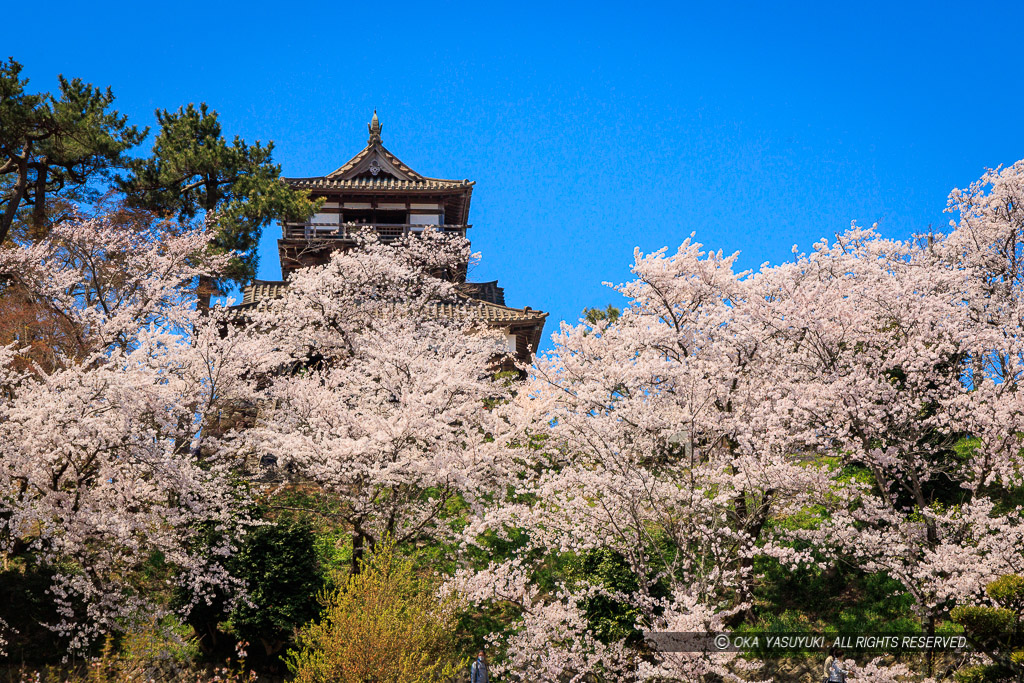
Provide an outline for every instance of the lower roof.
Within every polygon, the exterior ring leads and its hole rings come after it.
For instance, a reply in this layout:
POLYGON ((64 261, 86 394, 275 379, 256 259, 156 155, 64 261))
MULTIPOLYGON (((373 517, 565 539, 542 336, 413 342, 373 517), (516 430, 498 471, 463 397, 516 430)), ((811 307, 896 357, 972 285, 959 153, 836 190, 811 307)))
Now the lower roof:
MULTIPOLYGON (((518 308, 509 307, 494 301, 467 295, 479 287, 479 294, 486 296, 496 296, 496 290, 501 292, 501 299, 504 299, 502 290, 495 281, 488 283, 465 283, 459 286, 461 293, 454 301, 434 303, 431 307, 439 317, 453 317, 460 314, 468 314, 495 327, 515 327, 517 330, 536 327, 536 331, 530 335, 532 347, 537 348, 544 323, 549 313, 531 309, 530 307, 518 308)), ((244 289, 242 302, 231 309, 241 311, 254 307, 261 302, 282 297, 287 289, 287 282, 256 280, 244 289)))

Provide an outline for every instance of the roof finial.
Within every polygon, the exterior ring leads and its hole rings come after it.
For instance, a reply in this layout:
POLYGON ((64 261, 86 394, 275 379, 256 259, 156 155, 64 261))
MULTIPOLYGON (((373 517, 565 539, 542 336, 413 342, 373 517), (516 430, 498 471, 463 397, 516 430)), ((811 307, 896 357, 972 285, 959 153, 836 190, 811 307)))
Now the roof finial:
POLYGON ((381 144, 381 133, 382 127, 379 121, 376 110, 374 110, 373 116, 371 121, 368 125, 370 135, 369 136, 368 145, 381 144))

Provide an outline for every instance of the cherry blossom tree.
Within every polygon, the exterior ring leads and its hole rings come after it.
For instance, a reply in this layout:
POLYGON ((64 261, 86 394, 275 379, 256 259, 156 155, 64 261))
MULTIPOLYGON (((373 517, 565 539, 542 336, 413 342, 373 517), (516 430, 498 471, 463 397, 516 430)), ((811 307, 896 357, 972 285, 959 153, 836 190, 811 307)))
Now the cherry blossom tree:
POLYGON ((249 436, 256 452, 334 495, 340 504, 340 519, 353 530, 353 570, 364 547, 387 535, 399 543, 452 534, 439 519, 455 499, 473 505, 490 491, 502 451, 492 436, 503 426, 486 407, 504 400, 506 385, 494 379, 497 360, 502 352, 501 339, 474 317, 472 304, 459 298, 454 284, 443 276, 461 271, 470 258, 468 241, 431 230, 392 245, 369 241, 348 252, 335 252, 329 263, 293 273, 284 296, 266 303, 249 315, 249 329, 262 341, 269 382, 258 427, 249 436))
POLYGON ((136 230, 101 217, 62 224, 33 246, 0 250, 4 287, 15 287, 46 315, 64 321, 74 343, 48 367, 17 362, 24 349, 17 341, 0 350, 0 555, 24 570, 44 570, 54 576, 49 591, 58 619, 46 625, 65 638, 70 650, 83 650, 100 635, 163 610, 139 580, 142 568, 182 587, 195 601, 232 582, 219 561, 232 552, 228 531, 237 525, 240 495, 231 482, 231 434, 212 428, 224 401, 249 394, 246 369, 251 353, 246 338, 213 320, 199 319, 187 294, 200 273, 213 272, 222 264, 206 256, 207 231, 156 225, 136 230), (197 542, 201 534, 219 531, 225 540, 210 548, 197 542))
MULTIPOLYGON (((707 252, 689 239, 674 253, 636 254, 635 281, 615 288, 631 301, 617 319, 563 327, 555 336, 556 352, 537 361, 532 381, 507 412, 526 435, 543 439, 541 448, 522 450, 530 464, 508 483, 516 492, 505 504, 489 511, 471 531, 526 529, 533 547, 579 556, 599 549, 612 550, 638 579, 637 589, 626 594, 589 581, 564 582, 556 593, 501 596, 469 591, 479 600, 507 599, 521 606, 524 628, 511 639, 509 668, 541 670, 549 681, 570 673, 576 681, 593 674, 625 680, 646 669, 639 667, 638 650, 596 638, 581 606, 598 594, 639 615, 634 630, 659 630, 685 623, 704 631, 735 624, 749 608, 749 590, 755 553, 770 553, 791 561, 806 560, 787 545, 776 543, 764 532, 770 515, 797 511, 811 502, 810 493, 828 482, 825 473, 789 456, 789 435, 768 428, 775 388, 768 380, 774 352, 764 323, 752 314, 750 300, 760 296, 753 278, 732 268, 736 257, 707 252), (535 648, 526 639, 554 631, 563 647, 535 648)), ((689 676, 698 670, 730 676, 728 658, 679 655, 679 676, 689 676)), ((518 567, 528 574, 536 568, 518 567)))
POLYGON ((901 581, 929 630, 962 595, 982 596, 982 587, 1000 574, 1020 571, 1024 523, 1010 493, 1020 487, 1021 457, 1021 286, 1024 162, 986 175, 967 190, 951 193, 949 210, 959 215, 948 232, 895 241, 856 226, 787 263, 736 273, 734 256, 710 253, 689 239, 675 252, 635 254, 634 281, 614 288, 629 300, 618 319, 594 317, 556 333, 554 353, 537 361, 529 384, 505 412, 517 427, 518 457, 526 463, 507 483, 513 494, 484 513, 467 531, 467 541, 488 533, 526 532, 534 565, 519 559, 494 564, 483 581, 466 572, 459 580, 464 591, 480 603, 503 601, 517 606, 523 619, 508 644, 508 669, 541 671, 543 680, 658 676, 737 675, 736 663, 680 653, 659 659, 653 670, 635 647, 597 636, 585 606, 596 593, 637 615, 636 630, 729 628, 752 618, 749 596, 754 558, 768 556, 789 565, 846 561, 901 581), (625 593, 588 580, 564 580, 555 591, 537 591, 536 578, 551 552, 578 556, 600 548, 614 551, 637 577, 638 589, 625 593), (810 511, 819 518, 809 529, 789 530, 771 521, 810 511), (555 645, 541 649, 530 646, 543 636, 555 645))
MULTIPOLYGON (((195 602, 232 591, 234 581, 224 568, 245 497, 234 483, 253 461, 272 462, 292 480, 332 495, 353 538, 354 558, 386 536, 399 542, 442 541, 462 554, 463 567, 446 585, 480 606, 509 605, 516 615, 494 672, 523 673, 538 681, 750 680, 758 667, 730 653, 658 653, 644 635, 648 631, 719 631, 756 623, 756 563, 765 559, 793 567, 845 562, 900 582, 928 630, 955 605, 985 601, 984 587, 1000 575, 1024 572, 1024 519, 1016 502, 1022 475, 1024 328, 1024 165, 1023 161, 951 194, 949 232, 894 241, 857 225, 785 263, 739 272, 735 256, 709 251, 690 237, 675 252, 634 253, 633 280, 613 288, 628 300, 620 315, 593 315, 554 334, 555 350, 537 359, 521 385, 496 378, 504 345, 452 282, 472 258, 467 241, 430 231, 391 245, 370 240, 292 275, 282 296, 245 308, 196 313, 193 284, 227 262, 210 254, 206 230, 131 230, 101 218, 60 225, 37 244, 0 251, 3 286, 60 341, 42 357, 14 334, 0 353, 0 554, 20 567, 47 569, 58 620, 49 625, 78 650, 127 621, 162 609, 136 578, 147 572, 178 584, 195 602), (479 566, 470 563, 496 539, 514 550, 479 566), (587 566, 599 556, 626 579, 614 581, 587 566), (240 405, 253 414, 244 426, 222 418, 240 405), (596 605, 614 612, 614 629, 598 622, 596 605)), ((909 672, 872 661, 858 675, 869 680, 898 680, 909 672)))
POLYGON ((1020 571, 1024 523, 1006 494, 1021 485, 1022 405, 1018 387, 1021 370, 1021 200, 1024 196, 1024 164, 988 173, 968 190, 952 192, 949 209, 960 216, 947 235, 931 235, 913 242, 887 242, 870 231, 852 230, 831 245, 819 242, 813 254, 771 274, 787 292, 765 305, 765 316, 787 339, 785 372, 774 381, 788 395, 778 428, 800 435, 804 447, 835 456, 854 477, 832 500, 830 519, 812 535, 819 548, 852 554, 868 571, 881 571, 899 579, 915 600, 921 615, 931 626, 961 595, 980 595, 985 585, 1002 574, 1020 571))

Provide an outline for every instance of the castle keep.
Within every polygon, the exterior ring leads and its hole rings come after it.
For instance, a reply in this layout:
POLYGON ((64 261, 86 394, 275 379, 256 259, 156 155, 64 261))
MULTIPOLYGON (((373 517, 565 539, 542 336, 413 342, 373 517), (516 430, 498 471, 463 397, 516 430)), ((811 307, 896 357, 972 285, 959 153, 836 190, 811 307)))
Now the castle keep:
MULTIPOLYGON (((469 215, 474 181, 427 178, 406 165, 382 144, 380 121, 374 111, 366 147, 335 170, 323 176, 284 179, 293 188, 309 191, 311 197, 324 199, 320 211, 304 223, 284 223, 278 245, 283 281, 256 281, 244 290, 241 309, 278 295, 295 269, 325 263, 334 250, 352 248, 361 232, 374 231, 381 241, 388 242, 432 228, 467 238, 471 227, 469 215)), ((466 271, 450 274, 461 296, 440 308, 467 310, 488 325, 505 331, 509 351, 526 361, 538 347, 547 313, 525 307, 521 309, 505 306, 504 292, 497 282, 466 282, 466 271)))

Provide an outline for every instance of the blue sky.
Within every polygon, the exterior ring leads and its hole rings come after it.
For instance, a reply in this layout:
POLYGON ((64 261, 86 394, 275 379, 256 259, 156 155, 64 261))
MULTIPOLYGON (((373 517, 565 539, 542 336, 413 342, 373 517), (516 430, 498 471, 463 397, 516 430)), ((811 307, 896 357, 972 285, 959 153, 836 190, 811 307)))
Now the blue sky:
MULTIPOLYGON (((633 249, 673 248, 692 232, 712 250, 740 251, 743 268, 791 258, 791 248, 843 230, 850 222, 879 223, 884 234, 903 236, 949 220, 942 212, 948 190, 975 180, 985 169, 1024 158, 1024 59, 1019 48, 1023 3, 510 3, 378 2, 324 3, 193 2, 132 4, 48 3, 45 27, 31 2, 6 6, 0 54, 20 60, 36 89, 54 88, 57 72, 113 87, 120 109, 138 124, 153 125, 153 110, 204 101, 219 112, 227 134, 276 142, 275 158, 288 176, 318 175, 331 171, 363 147, 372 110, 380 112, 385 145, 417 171, 431 176, 475 179, 471 238, 484 257, 471 278, 501 281, 510 304, 551 311, 546 337, 562 319, 576 321, 582 308, 619 302, 600 282, 628 280, 633 249)), ((278 278, 275 225, 264 235, 260 276, 278 278)))

